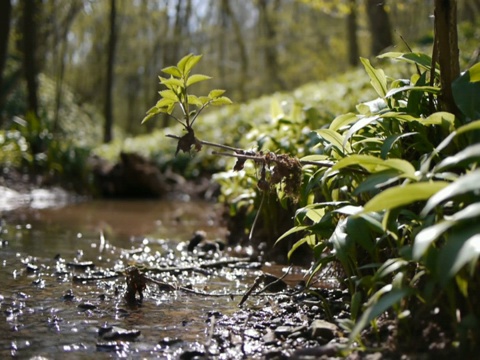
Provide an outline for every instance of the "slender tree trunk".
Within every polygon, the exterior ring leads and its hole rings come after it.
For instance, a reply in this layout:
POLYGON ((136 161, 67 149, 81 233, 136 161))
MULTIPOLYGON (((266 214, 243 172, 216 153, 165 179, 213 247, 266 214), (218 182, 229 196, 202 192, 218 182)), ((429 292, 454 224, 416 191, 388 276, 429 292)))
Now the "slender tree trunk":
POLYGON ((115 24, 116 20, 116 0, 111 0, 110 5, 111 5, 110 12, 110 25, 108 45, 107 65, 106 68, 107 69, 106 84, 105 113, 104 142, 107 143, 111 141, 113 137, 112 135, 113 119, 113 73, 115 52, 116 42, 116 28, 115 24))
POLYGON ((348 54, 349 64, 352 66, 357 66, 359 63, 359 50, 357 36, 357 17, 356 0, 349 0, 349 6, 350 10, 347 16, 347 30, 348 50, 348 54))
POLYGON ((245 43, 243 37, 241 28, 236 18, 233 13, 229 0, 224 0, 224 10, 231 21, 239 51, 240 57, 240 79, 239 84, 240 100, 245 102, 246 98, 245 83, 248 77, 248 57, 245 43))
POLYGON ((55 104, 53 124, 53 132, 56 133, 59 128, 59 115, 62 103, 63 85, 65 70, 66 67, 65 58, 67 47, 67 37, 71 26, 80 8, 79 3, 75 2, 71 3, 63 25, 60 36, 58 36, 58 29, 55 30, 56 46, 56 50, 54 53, 57 71, 56 74, 56 83, 55 104))
POLYGON ((38 72, 36 56, 36 45, 37 47, 36 34, 37 30, 36 23, 38 4, 36 0, 31 0, 23 3, 23 64, 27 86, 27 112, 38 118, 38 97, 37 93, 38 89, 38 79, 37 81, 38 72))
MULTIPOLYGON (((270 16, 267 6, 268 0, 259 0, 258 3, 259 7, 260 19, 264 32, 265 39, 264 40, 264 55, 266 71, 268 75, 268 81, 271 82, 271 90, 281 90, 285 88, 285 85, 279 74, 278 54, 276 48, 276 32, 275 25, 270 16)), ((274 11, 279 5, 278 0, 274 1, 274 11)))
POLYGON ((457 25, 457 0, 435 0, 435 8, 434 12, 435 18, 435 36, 436 46, 438 53, 438 61, 440 66, 441 86, 442 91, 439 98, 440 102, 440 107, 444 110, 459 115, 459 111, 454 101, 451 84, 460 75, 458 42, 457 25))
MULTIPOLYGON (((3 93, 3 74, 8 54, 8 44, 10 27, 11 9, 12 11, 11 0, 4 0, 0 2, 0 109, 4 108, 3 107, 3 102, 4 98, 3 93)), ((0 115, 0 127, 2 126, 3 120, 0 115)))
POLYGON ((393 44, 391 27, 389 17, 384 7, 385 3, 385 0, 366 0, 366 9, 372 41, 371 46, 371 55, 376 56, 383 50, 393 44))

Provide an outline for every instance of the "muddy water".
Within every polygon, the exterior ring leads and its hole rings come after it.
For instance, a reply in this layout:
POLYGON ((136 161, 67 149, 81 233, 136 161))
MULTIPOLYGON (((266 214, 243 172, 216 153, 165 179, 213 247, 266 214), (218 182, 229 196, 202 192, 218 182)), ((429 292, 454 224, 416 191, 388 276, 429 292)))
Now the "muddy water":
MULTIPOLYGON (((125 283, 124 277, 82 282, 74 281, 74 274, 85 274, 83 269, 64 271, 66 262, 93 262, 96 270, 121 270, 132 264, 156 266, 161 262, 167 262, 179 255, 176 249, 198 229, 205 230, 211 238, 223 238, 225 230, 218 226, 217 213, 213 205, 204 203, 145 201, 93 201, 53 208, 41 209, 22 208, 5 214, 1 227, 0 270, 0 358, 15 356, 26 358, 41 356, 49 358, 107 358, 116 357, 139 358, 174 358, 187 350, 204 350, 209 337, 209 321, 213 315, 230 314, 237 310, 238 298, 233 299, 229 296, 207 297, 179 292, 165 292, 148 285, 143 303, 134 306, 126 304, 122 293, 125 283), (115 338, 101 338, 98 329, 113 326, 131 332, 140 331, 141 335, 135 339, 115 338)), ((163 281, 181 283, 203 291, 244 292, 255 273, 233 268, 217 272, 214 276, 192 273, 166 274, 163 281)))

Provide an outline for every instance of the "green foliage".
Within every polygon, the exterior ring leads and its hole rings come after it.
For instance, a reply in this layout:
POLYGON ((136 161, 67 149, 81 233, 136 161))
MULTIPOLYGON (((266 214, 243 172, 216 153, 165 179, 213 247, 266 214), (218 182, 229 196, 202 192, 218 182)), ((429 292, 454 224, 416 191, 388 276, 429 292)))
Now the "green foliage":
POLYGON ((477 63, 455 81, 453 89, 457 105, 464 115, 460 118, 438 110, 438 70, 430 82, 431 58, 419 53, 386 53, 382 57, 416 65, 418 72, 406 80, 389 78, 383 70, 373 67, 367 59, 361 59, 378 98, 358 105, 357 111, 338 116, 326 127, 314 131, 316 155, 305 156, 303 160, 322 160, 327 166, 304 166, 305 179, 303 200, 307 203, 296 211, 295 226, 278 239, 279 243, 292 234, 303 234, 291 250, 305 243, 310 245, 317 259, 311 270, 311 279, 331 262, 339 262, 343 270, 342 282, 350 289, 352 296, 351 320, 342 322, 342 326, 350 331, 351 340, 358 340, 362 330, 381 316, 395 314, 398 320, 410 319, 411 324, 405 331, 419 331, 419 325, 414 323, 424 314, 440 309, 443 328, 457 334, 456 340, 466 347, 473 344, 480 318, 478 261, 480 254, 479 227, 480 211, 478 206, 480 185, 478 133, 480 129, 478 91, 480 80, 477 63), (476 319, 468 324, 458 319, 476 319), (366 300, 362 306, 360 299, 366 300))
POLYGON ((156 115, 163 113, 172 117, 188 130, 191 129, 195 121, 202 111, 209 106, 215 106, 231 104, 231 100, 227 97, 223 96, 224 90, 216 89, 209 92, 208 96, 202 96, 198 97, 189 93, 189 87, 199 82, 211 79, 208 75, 196 74, 190 75, 193 68, 200 60, 202 56, 190 54, 181 59, 176 66, 168 66, 161 71, 171 76, 169 78, 159 77, 161 85, 165 86, 167 90, 159 91, 160 99, 155 106, 148 110, 147 114, 141 122, 144 123, 156 115), (178 107, 181 111, 182 118, 177 117, 173 111, 178 107))

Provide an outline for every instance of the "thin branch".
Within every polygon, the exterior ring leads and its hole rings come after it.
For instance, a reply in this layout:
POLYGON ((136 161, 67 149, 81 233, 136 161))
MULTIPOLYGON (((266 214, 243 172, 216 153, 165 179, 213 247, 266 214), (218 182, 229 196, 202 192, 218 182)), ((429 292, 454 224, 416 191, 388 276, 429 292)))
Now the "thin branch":
MULTIPOLYGON (((202 140, 198 139, 197 140, 200 144, 213 147, 235 152, 233 154, 231 153, 219 152, 213 151, 212 154, 221 156, 234 157, 240 159, 251 160, 262 163, 265 162, 265 157, 256 155, 245 154, 245 150, 229 146, 202 140)), ((332 167, 335 163, 328 161, 317 161, 299 160, 301 165, 310 165, 322 167, 332 167)), ((178 135, 168 134, 165 136, 178 140, 182 139, 178 135)))

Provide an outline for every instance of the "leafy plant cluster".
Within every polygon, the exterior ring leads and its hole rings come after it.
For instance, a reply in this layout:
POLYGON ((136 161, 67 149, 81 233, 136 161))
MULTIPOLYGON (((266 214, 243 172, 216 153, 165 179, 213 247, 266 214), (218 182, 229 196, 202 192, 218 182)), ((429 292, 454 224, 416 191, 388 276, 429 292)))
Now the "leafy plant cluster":
MULTIPOLYGON (((200 58, 192 55, 183 58, 177 66, 164 69, 172 77, 159 79, 168 89, 160 92, 161 100, 148 113, 144 121, 161 112, 175 118, 187 133, 181 137, 171 136, 178 139, 177 150, 189 152, 192 147, 198 150, 205 144, 232 151, 238 175, 224 173, 216 177, 225 183, 235 177, 238 186, 224 187, 223 195, 240 208, 254 205, 263 212, 264 228, 281 224, 277 199, 287 211, 295 210, 295 225, 278 239, 279 244, 294 233, 300 239, 292 247, 289 256, 305 243, 311 247, 317 260, 311 270, 310 283, 326 266, 340 264, 342 281, 351 293, 350 319, 339 320, 350 333, 352 341, 359 340, 361 331, 369 325, 394 315, 399 324, 399 333, 406 341, 420 335, 426 322, 436 323, 454 344, 459 342, 466 347, 474 346, 479 329, 479 298, 478 257, 480 253, 478 220, 480 216, 479 197, 480 173, 477 166, 480 155, 478 140, 480 125, 480 64, 474 65, 452 84, 454 96, 459 111, 457 115, 442 111, 440 71, 432 67, 433 60, 424 53, 388 53, 381 56, 415 66, 417 72, 408 78, 389 78, 366 59, 361 59, 377 98, 357 105, 356 110, 336 117, 329 125, 312 132, 308 131, 308 111, 297 111, 294 105, 288 117, 277 102, 272 105, 272 122, 266 127, 271 130, 263 136, 254 136, 255 151, 244 150, 198 140, 192 127, 199 113, 218 99, 220 103, 230 103, 221 90, 215 90, 206 97, 192 97, 186 90, 196 82, 209 79, 204 75, 190 76, 191 69, 200 58), (295 202, 289 202, 284 186, 272 180, 279 172, 279 159, 303 165, 303 181, 295 202), (259 150, 266 144, 290 151, 289 156, 259 150), (265 192, 268 205, 258 204, 258 192, 272 189, 272 184, 277 193, 265 192), (244 167, 256 168, 253 172, 244 171, 244 167), (174 114, 175 109, 180 110, 181 118, 174 114), (301 157, 298 161, 292 155, 301 157)), ((243 137, 247 137, 259 130, 253 128, 243 137)))
MULTIPOLYGON (((41 183, 59 183, 83 193, 91 185, 89 177, 87 164, 91 148, 100 141, 98 127, 95 123, 99 120, 97 114, 87 107, 82 109, 75 103, 73 95, 68 89, 64 89, 64 104, 59 110, 58 124, 55 124, 54 115, 55 87, 52 81, 43 75, 39 77, 40 93, 40 100, 42 111, 38 117, 28 113, 23 119, 13 114, 25 112, 24 105, 18 106, 23 109, 13 109, 9 100, 5 111, 12 120, 7 125, 5 130, 0 131, 0 167, 6 169, 15 169, 41 177, 41 183)), ((15 101, 25 95, 19 95, 10 100, 15 101)))
POLYGON ((480 64, 474 65, 452 84, 459 117, 441 110, 439 71, 431 68, 432 60, 428 55, 417 53, 387 53, 380 57, 416 65, 417 72, 407 79, 388 78, 382 69, 375 69, 367 59, 361 60, 379 98, 357 105, 357 111, 338 116, 327 126, 314 132, 318 135, 316 147, 321 153, 307 156, 300 160, 328 161, 333 165, 321 167, 308 165, 303 168, 307 178, 305 186, 310 197, 309 203, 295 211, 295 226, 284 234, 279 240, 297 232, 304 235, 291 250, 306 242, 312 247, 317 260, 311 270, 310 282, 330 263, 341 264, 342 281, 351 293, 351 318, 342 320, 342 325, 350 331, 352 341, 360 339, 361 331, 383 317, 393 315, 399 323, 399 335, 406 343, 421 334, 428 321, 439 324, 454 343, 459 342, 466 347, 475 345, 479 331, 480 310, 478 258, 480 254, 479 222, 480 216, 480 173, 478 169, 480 117, 480 64))

